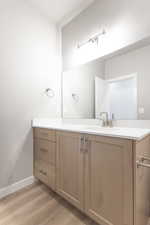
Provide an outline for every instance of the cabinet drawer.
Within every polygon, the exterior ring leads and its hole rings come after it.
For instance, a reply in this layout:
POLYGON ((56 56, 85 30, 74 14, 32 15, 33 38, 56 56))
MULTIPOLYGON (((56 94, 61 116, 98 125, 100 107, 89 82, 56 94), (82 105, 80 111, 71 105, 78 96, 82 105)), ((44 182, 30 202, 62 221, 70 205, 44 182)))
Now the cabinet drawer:
POLYGON ((56 140, 56 134, 55 130, 51 130, 44 128, 34 128, 33 131, 34 138, 38 138, 51 141, 55 142, 56 140))
POLYGON ((36 178, 37 178, 44 183, 54 190, 55 190, 55 167, 49 164, 44 162, 44 161, 39 160, 35 160, 34 169, 34 174, 36 178))
POLYGON ((55 165, 56 157, 56 144, 54 142, 46 141, 48 140, 39 139, 35 139, 34 142, 34 155, 36 160, 40 160, 51 163, 53 165, 55 165))

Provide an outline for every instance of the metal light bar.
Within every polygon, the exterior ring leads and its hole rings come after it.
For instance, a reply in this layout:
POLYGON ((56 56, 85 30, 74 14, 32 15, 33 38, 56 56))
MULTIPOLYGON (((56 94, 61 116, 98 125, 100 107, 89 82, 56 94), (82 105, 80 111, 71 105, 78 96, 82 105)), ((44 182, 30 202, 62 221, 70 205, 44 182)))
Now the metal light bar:
POLYGON ((90 42, 91 42, 93 43, 97 41, 98 43, 98 37, 107 33, 106 32, 103 28, 102 32, 99 33, 89 39, 88 40, 77 45, 77 48, 80 48, 90 42))

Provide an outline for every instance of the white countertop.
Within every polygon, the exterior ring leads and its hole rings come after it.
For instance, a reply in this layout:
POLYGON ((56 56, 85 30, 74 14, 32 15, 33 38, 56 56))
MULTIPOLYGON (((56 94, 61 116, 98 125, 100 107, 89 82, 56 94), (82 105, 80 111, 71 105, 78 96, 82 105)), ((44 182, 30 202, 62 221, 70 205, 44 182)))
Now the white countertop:
POLYGON ((53 129, 57 130, 68 131, 77 132, 85 134, 91 134, 103 136, 115 137, 127 139, 136 140, 138 141, 150 134, 150 129, 133 128, 123 127, 111 127, 113 128, 106 127, 102 127, 99 125, 83 124, 65 123, 58 119, 59 120, 52 120, 38 119, 34 119, 32 122, 32 127, 37 127, 42 128, 53 129))

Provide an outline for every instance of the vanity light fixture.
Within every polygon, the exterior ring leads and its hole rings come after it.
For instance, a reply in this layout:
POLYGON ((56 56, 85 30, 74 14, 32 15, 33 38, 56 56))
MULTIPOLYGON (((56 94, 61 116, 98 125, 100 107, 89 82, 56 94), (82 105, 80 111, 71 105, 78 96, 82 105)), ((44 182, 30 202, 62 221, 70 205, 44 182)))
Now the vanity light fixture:
POLYGON ((78 49, 85 45, 89 43, 95 43, 96 42, 98 46, 99 37, 106 34, 106 30, 104 28, 101 32, 93 36, 86 41, 78 44, 77 46, 77 50, 78 49))
POLYGON ((45 94, 50 98, 53 98, 55 95, 54 90, 50 88, 48 88, 45 90, 45 94))

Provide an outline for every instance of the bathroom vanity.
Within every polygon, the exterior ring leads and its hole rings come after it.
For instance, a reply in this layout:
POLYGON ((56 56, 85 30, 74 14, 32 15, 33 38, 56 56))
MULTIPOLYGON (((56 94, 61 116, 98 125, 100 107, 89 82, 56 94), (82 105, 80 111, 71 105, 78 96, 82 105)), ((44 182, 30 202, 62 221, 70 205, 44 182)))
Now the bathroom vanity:
POLYGON ((150 175, 149 171, 150 163, 150 136, 148 130, 127 128, 102 128, 89 126, 85 127, 73 125, 68 126, 62 125, 45 125, 33 123, 34 145, 34 176, 60 195, 99 224, 104 225, 147 225, 149 214, 150 187, 149 183, 150 175))

